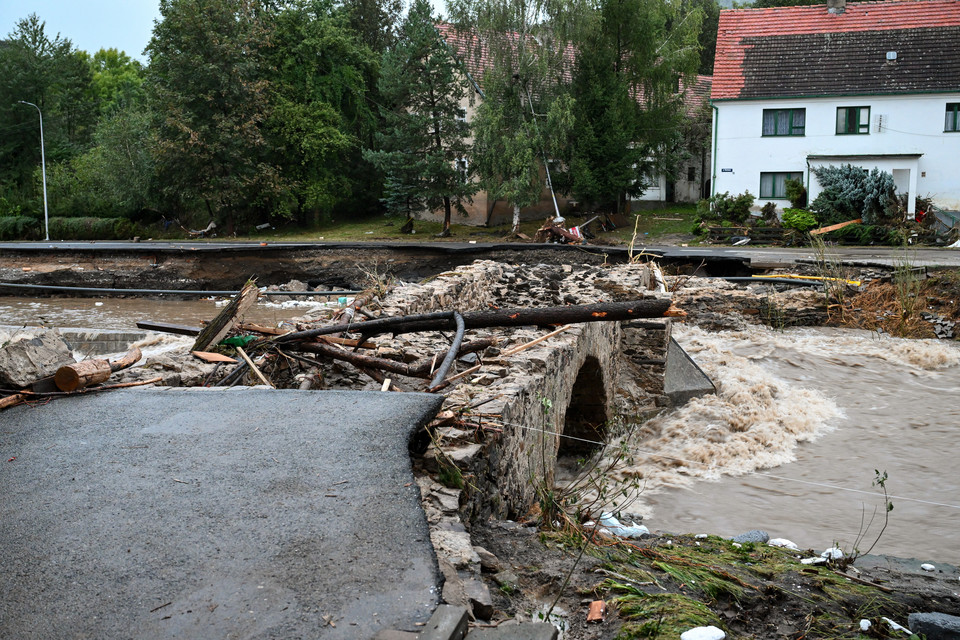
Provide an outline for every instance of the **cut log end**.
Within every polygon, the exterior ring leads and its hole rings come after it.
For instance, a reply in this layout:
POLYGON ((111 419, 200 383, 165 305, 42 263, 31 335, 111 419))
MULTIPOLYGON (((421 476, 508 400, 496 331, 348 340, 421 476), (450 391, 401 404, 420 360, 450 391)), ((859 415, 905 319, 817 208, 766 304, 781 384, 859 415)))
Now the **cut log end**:
POLYGON ((68 392, 87 387, 94 384, 98 384, 108 380, 112 372, 110 364, 107 360, 88 360, 65 366, 58 369, 54 377, 55 384, 61 391, 68 392))

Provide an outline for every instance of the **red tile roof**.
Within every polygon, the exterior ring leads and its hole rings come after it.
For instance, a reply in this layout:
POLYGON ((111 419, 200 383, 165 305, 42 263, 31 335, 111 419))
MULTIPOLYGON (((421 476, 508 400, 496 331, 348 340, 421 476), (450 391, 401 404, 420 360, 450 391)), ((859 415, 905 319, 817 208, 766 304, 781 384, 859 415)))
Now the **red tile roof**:
POLYGON ((843 13, 830 13, 825 5, 721 11, 711 98, 715 100, 740 98, 804 95, 805 76, 839 73, 834 79, 820 77, 816 91, 828 86, 834 94, 844 92, 850 79, 862 78, 858 90, 867 93, 891 93, 943 89, 947 85, 960 87, 960 80, 953 71, 960 62, 960 0, 916 0, 902 1, 848 3, 843 13), (913 57, 897 67, 886 64, 885 51, 879 50, 875 66, 873 58, 863 60, 867 67, 853 65, 845 56, 872 55, 878 47, 898 45, 903 47, 913 45, 913 57), (947 60, 923 59, 922 39, 949 55, 947 60), (817 57, 818 53, 833 44, 830 61, 817 57), (784 80, 782 71, 796 69, 795 77, 784 80), (753 49, 763 49, 762 54, 750 56, 753 49), (778 71, 780 75, 779 87, 774 85, 778 71))

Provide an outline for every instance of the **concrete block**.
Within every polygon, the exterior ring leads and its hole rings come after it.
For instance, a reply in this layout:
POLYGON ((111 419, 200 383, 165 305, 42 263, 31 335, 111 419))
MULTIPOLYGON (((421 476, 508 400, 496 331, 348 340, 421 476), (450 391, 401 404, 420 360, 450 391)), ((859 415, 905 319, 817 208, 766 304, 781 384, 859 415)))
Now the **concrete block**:
POLYGON ((716 387, 709 378, 672 337, 668 346, 664 379, 664 393, 672 400, 675 405, 681 405, 694 398, 716 393, 716 387))
POLYGON ((461 640, 467 635, 468 627, 468 612, 466 607, 444 604, 440 604, 419 636, 419 640, 461 640))
POLYGON ((515 625, 505 624, 496 628, 484 629, 475 629, 467 636, 467 640, 557 640, 559 634, 557 629, 549 623, 523 623, 515 625))

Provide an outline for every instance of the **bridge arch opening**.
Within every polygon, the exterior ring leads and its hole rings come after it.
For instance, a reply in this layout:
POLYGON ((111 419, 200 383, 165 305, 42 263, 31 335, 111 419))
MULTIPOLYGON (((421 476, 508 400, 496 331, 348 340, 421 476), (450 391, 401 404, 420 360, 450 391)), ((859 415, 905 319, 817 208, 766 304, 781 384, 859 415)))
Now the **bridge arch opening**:
POLYGON ((565 414, 563 431, 558 450, 558 458, 581 458, 590 456, 599 449, 606 436, 606 425, 608 420, 606 399, 607 395, 602 367, 596 358, 590 357, 584 363, 578 373, 569 404, 565 414))

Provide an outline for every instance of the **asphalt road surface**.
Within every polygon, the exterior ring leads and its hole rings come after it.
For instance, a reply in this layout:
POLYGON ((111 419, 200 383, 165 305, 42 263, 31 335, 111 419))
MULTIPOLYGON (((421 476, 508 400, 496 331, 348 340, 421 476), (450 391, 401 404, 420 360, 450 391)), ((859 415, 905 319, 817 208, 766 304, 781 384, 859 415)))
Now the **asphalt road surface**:
POLYGON ((383 628, 417 631, 439 602, 439 573, 406 448, 411 432, 434 416, 443 398, 434 395, 367 392, 305 392, 248 388, 235 390, 193 389, 134 389, 59 399, 44 405, 15 407, 0 413, 0 637, 7 639, 98 638, 370 638, 383 628))

